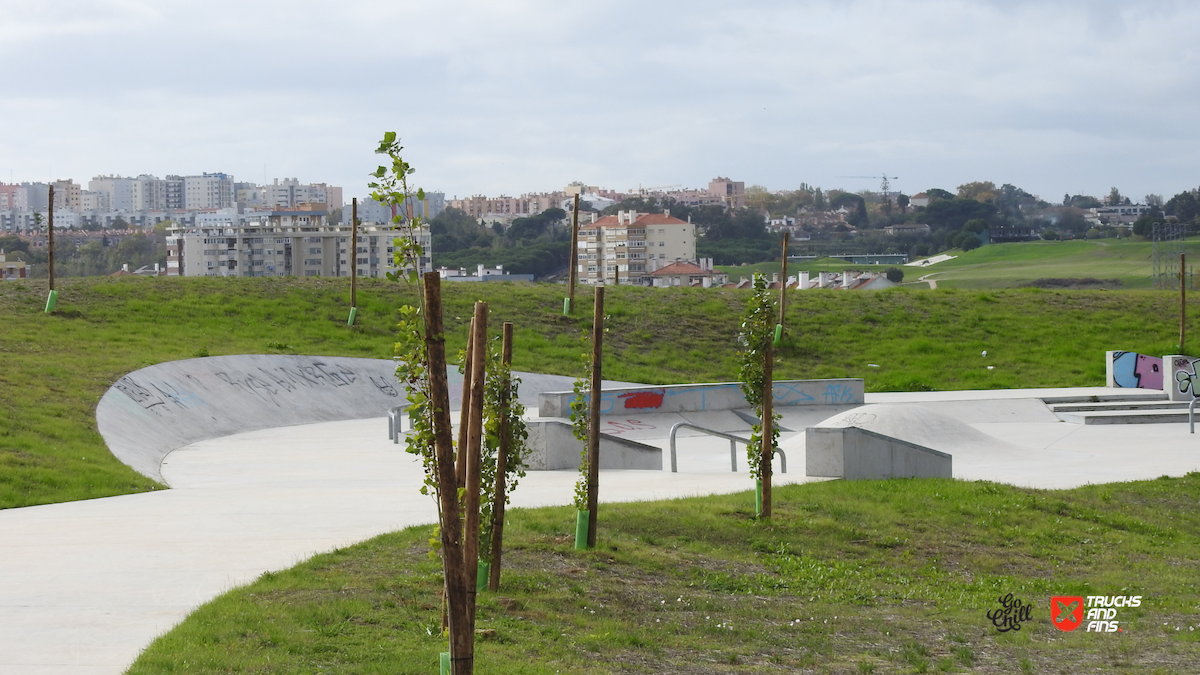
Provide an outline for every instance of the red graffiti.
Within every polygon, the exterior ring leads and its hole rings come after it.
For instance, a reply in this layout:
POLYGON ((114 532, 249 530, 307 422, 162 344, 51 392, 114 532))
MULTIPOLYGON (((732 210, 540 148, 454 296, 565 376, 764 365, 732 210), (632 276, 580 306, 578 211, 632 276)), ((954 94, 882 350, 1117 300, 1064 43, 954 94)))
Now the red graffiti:
POLYGON ((619 395, 618 398, 623 400, 625 409, 640 409, 657 408, 661 407, 665 393, 664 389, 656 391, 633 392, 619 395))
POLYGON ((602 432, 615 435, 629 431, 633 431, 641 429, 656 429, 656 426, 633 419, 629 419, 621 421, 606 421, 602 432))

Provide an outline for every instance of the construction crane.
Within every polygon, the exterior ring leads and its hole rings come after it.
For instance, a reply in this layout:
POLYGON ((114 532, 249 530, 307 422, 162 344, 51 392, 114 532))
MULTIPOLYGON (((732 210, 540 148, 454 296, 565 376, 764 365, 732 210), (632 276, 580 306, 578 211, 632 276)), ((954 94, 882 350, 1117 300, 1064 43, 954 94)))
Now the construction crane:
POLYGON ((643 196, 649 192, 674 188, 681 187, 681 184, 643 187, 639 184, 638 188, 632 188, 627 191, 628 194, 636 193, 643 196))
POLYGON ((881 176, 876 175, 870 176, 837 176, 840 178, 846 178, 869 179, 881 180, 881 185, 880 189, 885 198, 890 190, 890 180, 899 180, 899 177, 893 176, 887 176, 886 174, 881 176))

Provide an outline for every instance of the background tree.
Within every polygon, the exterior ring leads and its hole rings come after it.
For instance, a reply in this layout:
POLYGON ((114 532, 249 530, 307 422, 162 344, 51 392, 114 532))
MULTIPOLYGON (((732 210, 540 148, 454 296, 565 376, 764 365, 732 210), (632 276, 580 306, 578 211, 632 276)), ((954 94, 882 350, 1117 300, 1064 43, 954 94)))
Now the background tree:
POLYGON ((978 181, 971 182, 958 186, 957 199, 972 200, 984 203, 991 203, 996 199, 998 191, 993 182, 989 181, 978 181))

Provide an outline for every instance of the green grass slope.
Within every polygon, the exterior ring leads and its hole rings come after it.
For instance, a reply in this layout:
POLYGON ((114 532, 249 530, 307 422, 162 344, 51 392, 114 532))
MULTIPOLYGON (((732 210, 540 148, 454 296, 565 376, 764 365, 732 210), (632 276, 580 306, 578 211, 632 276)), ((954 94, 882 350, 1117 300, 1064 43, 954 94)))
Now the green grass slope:
MULTIPOLYGON (((44 314, 44 284, 0 283, 0 507, 14 507, 143 491, 158 488, 110 455, 97 431, 93 412, 100 397, 123 374, 154 363, 209 354, 282 353, 390 358, 397 305, 415 300, 405 285, 366 280, 360 287, 358 325, 348 329, 348 283, 343 279, 61 279, 58 312, 44 314)), ((1105 349, 1128 349, 1154 354, 1170 353, 1177 338, 1176 297, 1171 293, 1064 291, 933 292, 898 289, 880 293, 795 293, 789 302, 789 332, 778 352, 777 378, 864 377, 869 391, 1102 385, 1105 349)), ((737 379, 739 321, 747 293, 720 289, 659 289, 616 287, 605 292, 609 318, 604 373, 608 378, 659 384, 737 379)), ((578 340, 590 321, 590 290, 581 288, 578 318, 561 317, 562 285, 446 284, 446 323, 451 354, 463 347, 473 300, 490 302, 493 330, 503 321, 514 321, 516 332, 515 369, 575 376, 585 347, 578 340)))
MULTIPOLYGON (((956 250, 946 252, 958 258, 925 268, 900 266, 905 274, 904 282, 909 285, 926 275, 938 281, 939 288, 987 289, 1015 288, 1029 285, 1040 279, 1117 279, 1117 284, 1108 284, 1108 290, 1150 289, 1153 270, 1152 243, 1139 239, 1105 239, 1095 240, 1044 241, 992 244, 967 252, 956 250)), ((892 265, 858 265, 825 258, 816 261, 789 264, 789 277, 799 271, 820 272, 841 272, 846 269, 883 271, 892 265)), ((722 266, 717 268, 729 274, 733 283, 742 277, 750 278, 755 273, 771 274, 781 272, 780 262, 741 266, 722 266)), ((1189 258, 1200 261, 1200 238, 1193 238, 1184 245, 1189 258)))
MULTIPOLYGON (((1075 673, 1192 673, 1200 659, 1199 591, 1200 473, 1181 478, 1047 491, 948 480, 840 481, 777 488, 773 519, 756 523, 750 494, 601 506, 598 548, 580 552, 572 548, 574 513, 565 508, 510 511, 501 590, 479 594, 475 672, 550 675, 558 673, 1075 673), (1051 624, 1049 603, 1054 595, 1142 595, 1141 607, 1116 610, 1121 633, 1062 632, 1051 624), (987 617, 1007 594, 1032 606, 1031 617, 1016 630, 1001 633, 987 617)), ((428 525, 383 536, 260 578, 205 605, 149 647, 128 672, 132 675, 187 673, 433 673, 447 640, 441 635, 441 564, 430 556, 428 525)))

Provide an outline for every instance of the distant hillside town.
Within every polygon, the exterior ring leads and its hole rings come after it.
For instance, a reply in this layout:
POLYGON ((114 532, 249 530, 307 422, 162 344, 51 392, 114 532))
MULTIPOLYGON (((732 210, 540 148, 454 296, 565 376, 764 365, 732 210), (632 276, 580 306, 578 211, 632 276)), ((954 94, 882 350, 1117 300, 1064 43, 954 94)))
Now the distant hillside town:
POLYGON ((47 183, 0 184, 0 247, 13 270, 19 262, 28 277, 44 276, 51 187, 57 236, 56 273, 66 276, 110 274, 126 269, 186 276, 348 276, 353 268, 364 277, 382 277, 394 270, 394 217, 420 213, 427 225, 417 234, 427 253, 420 262, 422 271, 438 269, 448 277, 470 278, 466 270, 502 270, 501 278, 563 279, 573 263, 583 284, 726 285, 716 268, 781 259, 783 232, 790 235, 789 255, 803 259, 837 257, 858 264, 899 264, 951 250, 967 250, 995 242, 1140 236, 1149 238, 1155 223, 1180 222, 1188 232, 1200 228, 1200 191, 1186 191, 1167 200, 1152 194, 1135 201, 1114 188, 1102 197, 1068 194, 1053 203, 1012 185, 980 181, 960 184, 954 192, 933 187, 910 195, 894 189, 884 176, 879 190, 822 189, 802 183, 798 189, 775 191, 718 175, 703 188, 663 185, 614 189, 575 181, 559 190, 508 195, 459 197, 433 191, 420 203, 391 207, 368 199, 357 203, 361 240, 356 251, 350 253, 350 214, 341 187, 286 178, 263 184, 237 181, 225 172, 194 175, 95 176, 83 187, 70 178, 47 183), (571 226, 579 222, 578 249, 571 251, 571 226))

